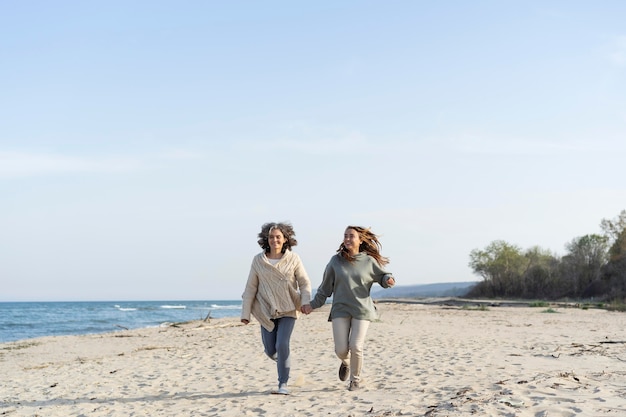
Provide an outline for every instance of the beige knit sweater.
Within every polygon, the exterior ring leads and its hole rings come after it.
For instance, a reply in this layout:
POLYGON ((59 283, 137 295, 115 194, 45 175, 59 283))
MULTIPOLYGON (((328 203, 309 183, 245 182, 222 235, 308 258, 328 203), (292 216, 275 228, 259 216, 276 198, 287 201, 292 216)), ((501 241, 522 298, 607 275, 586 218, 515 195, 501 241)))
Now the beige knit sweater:
POLYGON ((266 330, 273 331, 274 323, 270 320, 282 317, 298 317, 300 306, 310 303, 311 295, 311 286, 310 281, 299 256, 288 249, 276 265, 270 264, 264 252, 256 255, 253 259, 247 283, 243 295, 241 319, 249 320, 252 314, 266 330))

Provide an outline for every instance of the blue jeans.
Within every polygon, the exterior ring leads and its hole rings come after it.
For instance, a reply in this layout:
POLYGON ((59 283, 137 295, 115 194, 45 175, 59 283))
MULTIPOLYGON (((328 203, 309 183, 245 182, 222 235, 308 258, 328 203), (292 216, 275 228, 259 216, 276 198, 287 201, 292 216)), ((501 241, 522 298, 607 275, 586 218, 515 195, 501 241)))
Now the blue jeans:
POLYGON ((273 319, 274 325, 274 329, 270 332, 261 326, 261 330, 262 340, 266 354, 272 359, 276 353, 279 384, 285 383, 286 384, 289 378, 290 368, 290 338, 294 328, 296 319, 292 317, 281 317, 283 318, 273 319))

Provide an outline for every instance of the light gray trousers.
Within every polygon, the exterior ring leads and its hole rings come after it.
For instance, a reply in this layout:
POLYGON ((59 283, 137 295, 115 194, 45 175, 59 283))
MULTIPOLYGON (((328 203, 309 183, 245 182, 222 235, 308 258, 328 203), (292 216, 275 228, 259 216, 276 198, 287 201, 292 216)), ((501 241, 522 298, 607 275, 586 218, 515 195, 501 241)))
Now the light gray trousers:
POLYGON ((337 356, 342 362, 350 367, 350 381, 360 382, 361 378, 360 376, 363 363, 363 350, 365 340, 370 321, 364 320, 360 320, 348 317, 332 318, 333 337, 335 346, 335 352, 337 356))

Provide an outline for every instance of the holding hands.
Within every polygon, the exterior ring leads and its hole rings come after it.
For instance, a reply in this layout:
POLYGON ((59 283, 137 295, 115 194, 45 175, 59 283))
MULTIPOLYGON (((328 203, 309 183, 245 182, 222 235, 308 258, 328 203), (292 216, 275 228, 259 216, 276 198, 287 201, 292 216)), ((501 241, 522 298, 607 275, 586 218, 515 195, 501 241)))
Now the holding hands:
POLYGON ((310 304, 306 304, 306 305, 301 306, 300 310, 303 314, 307 315, 311 313, 313 309, 310 304))

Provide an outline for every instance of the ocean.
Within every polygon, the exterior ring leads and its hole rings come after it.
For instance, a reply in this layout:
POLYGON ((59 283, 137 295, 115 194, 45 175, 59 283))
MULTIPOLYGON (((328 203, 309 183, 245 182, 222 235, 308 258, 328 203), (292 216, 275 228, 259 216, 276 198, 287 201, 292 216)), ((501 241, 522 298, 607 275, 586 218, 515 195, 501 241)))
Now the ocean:
POLYGON ((239 317, 241 312, 241 300, 218 301, 109 301, 87 302, 0 302, 0 343, 46 336, 93 334, 148 327, 157 327, 164 323, 171 323, 205 319, 208 315, 211 318, 239 317))

